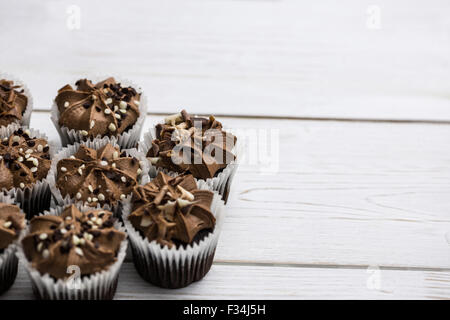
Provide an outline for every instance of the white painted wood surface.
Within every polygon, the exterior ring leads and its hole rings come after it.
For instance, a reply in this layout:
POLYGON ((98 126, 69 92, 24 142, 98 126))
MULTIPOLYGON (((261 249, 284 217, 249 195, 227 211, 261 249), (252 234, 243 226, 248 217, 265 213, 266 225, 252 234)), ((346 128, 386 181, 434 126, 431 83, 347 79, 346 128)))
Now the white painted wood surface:
MULTIPOLYGON (((226 220, 217 251, 214 267, 204 281, 182 290, 161 290, 141 282, 132 265, 126 264, 122 272, 117 297, 121 299, 168 298, 266 298, 270 299, 331 298, 365 298, 369 299, 428 298, 450 299, 450 188, 450 151, 447 147, 450 135, 450 126, 430 124, 407 124, 315 121, 221 118, 222 122, 234 129, 247 128, 246 134, 257 128, 271 127, 279 130, 280 142, 279 148, 280 158, 278 175, 262 175, 260 164, 250 165, 244 160, 235 179, 227 210, 226 220), (381 285, 378 289, 368 288, 367 283, 375 273, 368 268, 380 268, 381 285)), ((34 112, 31 126, 44 130, 53 141, 59 139, 47 112, 34 112)), ((2 298, 30 297, 29 283, 25 274, 21 274, 14 288, 2 298)), ((144 127, 144 132, 162 117, 148 115, 144 127)))
POLYGON ((304 1, 288 0, 278 1, 192 0, 112 1, 86 0, 42 1, 23 0, 5 2, 0 13, 0 70, 16 74, 24 79, 33 91, 39 108, 49 108, 58 89, 73 79, 94 73, 120 75, 140 83, 151 99, 150 110, 154 112, 174 112, 184 106, 197 113, 212 112, 223 115, 260 115, 302 117, 437 120, 450 120, 450 17, 450 2, 446 0, 386 0, 304 1), (80 29, 72 29, 75 13, 66 13, 74 4, 80 9, 80 29), (379 10, 379 17, 372 12, 379 10))
MULTIPOLYGON (((47 112, 58 89, 72 79, 92 74, 119 75, 140 83, 150 99, 149 114, 145 123, 144 132, 161 118, 161 114, 175 112, 184 107, 194 113, 224 115, 221 119, 226 126, 238 130, 239 137, 247 141, 247 157, 241 165, 233 185, 224 226, 212 271, 200 282, 180 290, 162 290, 142 282, 129 261, 123 265, 116 299, 250 299, 254 298, 283 299, 321 298, 326 299, 450 299, 450 94, 450 4, 449 0, 305 1, 212 0, 92 1, 41 1, 23 0, 6 2, 0 12, 0 72, 12 73, 26 81, 35 96, 35 106, 31 126, 47 133, 51 140, 59 139, 47 112), (279 161, 269 166, 271 157, 258 133, 259 128, 270 128, 280 142, 275 149, 279 161), (67 26, 70 5, 77 5, 81 12, 80 30, 70 30, 67 26), (380 29, 366 26, 374 9, 380 8, 380 29), (262 154, 257 161, 249 155, 262 154), (268 174, 268 168, 276 169, 276 173, 268 174)), ((32 299, 29 281, 22 268, 14 287, 0 299, 32 299)))
MULTIPOLYGON (((450 288, 450 276, 449 272, 427 271, 406 271, 390 270, 368 271, 364 269, 332 268, 310 268, 251 266, 214 264, 204 279, 185 288, 173 290, 159 288, 151 285, 142 280, 135 270, 132 263, 124 263, 121 270, 117 292, 115 299, 224 299, 228 300, 247 299, 383 299, 448 299, 450 288)), ((3 299, 33 299, 28 278, 24 269, 20 268, 18 277, 13 287, 4 295, 0 297, 3 299)))

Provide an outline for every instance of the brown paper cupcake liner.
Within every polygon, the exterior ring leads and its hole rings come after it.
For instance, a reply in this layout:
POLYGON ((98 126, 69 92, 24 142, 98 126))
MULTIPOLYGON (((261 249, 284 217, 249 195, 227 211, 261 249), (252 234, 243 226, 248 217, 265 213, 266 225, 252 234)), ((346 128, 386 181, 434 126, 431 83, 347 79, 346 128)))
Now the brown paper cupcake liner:
MULTIPOLYGON (((216 224, 214 230, 207 235, 201 240, 185 247, 181 246, 177 248, 175 247, 169 249, 166 245, 163 247, 155 241, 149 242, 147 238, 143 238, 127 219, 131 212, 131 196, 124 204, 124 211, 123 220, 128 233, 133 256, 133 260, 137 271, 143 279, 159 287, 175 289, 185 287, 193 282, 201 280, 209 271, 213 261, 216 248, 221 230, 223 225, 225 213, 224 207, 224 203, 217 192, 214 193, 211 210, 216 219, 216 224)), ((199 189, 211 190, 210 186, 203 182, 198 182, 199 189)))
MULTIPOLYGON (((117 256, 117 260, 106 270, 88 276, 82 277, 76 286, 72 286, 62 279, 55 280, 48 274, 42 275, 38 270, 34 269, 26 257, 24 252, 22 246, 18 246, 16 254, 20 262, 25 268, 31 281, 33 292, 36 298, 40 300, 112 300, 116 291, 120 269, 126 255, 128 240, 124 239, 121 244, 117 256)), ((43 213, 46 215, 60 215, 66 206, 59 206, 43 213)), ((83 211, 95 209, 106 209, 98 205, 96 208, 85 206, 81 204, 76 204, 77 208, 83 211)), ((121 223, 116 221, 114 227, 118 230, 126 233, 126 230, 121 223)))
MULTIPOLYGON (((30 187, 9 189, 3 188, 2 191, 15 199, 15 201, 21 204, 21 208, 25 213, 28 220, 35 215, 45 210, 49 209, 51 196, 49 185, 47 178, 41 179, 43 180, 38 181, 30 187)), ((0 140, 11 135, 15 131, 21 128, 25 130, 28 129, 30 132, 30 136, 45 139, 50 147, 50 156, 53 162, 53 157, 57 149, 56 145, 50 141, 48 139, 46 135, 34 129, 23 127, 17 124, 13 124, 6 127, 0 127, 0 140)))
MULTIPOLYGON (((3 251, 0 255, 0 295, 8 290, 13 284, 16 278, 18 267, 18 260, 15 254, 17 249, 17 245, 21 240, 26 232, 23 229, 18 238, 6 248, 3 251)), ((8 204, 15 204, 13 199, 9 195, 5 195, 2 193, 0 193, 0 202, 8 204)))
MULTIPOLYGON (((239 165, 239 163, 243 156, 243 149, 244 151, 243 143, 238 139, 232 151, 236 158, 231 162, 219 173, 215 177, 204 180, 205 179, 196 179, 196 181, 203 181, 209 185, 210 185, 213 191, 218 191, 226 205, 231 189, 232 182, 239 165)), ((153 127, 144 135, 144 139, 139 144, 139 149, 145 156, 152 145, 151 143, 156 137, 155 128, 153 127)), ((164 168, 154 166, 149 162, 150 169, 149 170, 149 176, 153 179, 160 172, 173 176, 181 174, 164 168)))
MULTIPOLYGON (((79 203, 83 204, 83 202, 70 197, 69 195, 63 196, 56 185, 57 173, 57 163, 63 159, 68 158, 76 153, 81 145, 83 145, 97 150, 109 143, 116 147, 120 147, 115 138, 105 137, 101 139, 88 140, 81 143, 76 142, 72 145, 67 146, 58 152, 53 158, 52 164, 47 177, 52 198, 52 205, 62 206, 74 203, 79 203)), ((135 149, 120 149, 129 155, 138 159, 139 161, 142 172, 138 181, 140 183, 147 183, 150 179, 148 175, 149 167, 144 155, 135 149)), ((117 205, 111 205, 105 204, 104 208, 107 208, 115 214, 115 216, 121 216, 122 206, 122 200, 118 200, 117 205)))
MULTIPOLYGON (((131 148, 135 148, 139 140, 141 134, 147 111, 147 97, 143 91, 141 91, 140 86, 127 79, 115 77, 116 80, 125 86, 131 86, 136 89, 139 88, 141 95, 139 107, 140 115, 131 129, 128 130, 117 136, 113 136, 121 147, 126 149, 131 148)), ((51 118, 54 125, 58 132, 63 147, 78 142, 82 142, 88 139, 79 132, 78 130, 72 129, 59 125, 59 109, 54 101, 51 110, 51 118)), ((95 76, 88 79, 94 82, 105 80, 106 77, 95 76)), ((93 139, 102 139, 102 135, 99 135, 93 139)))

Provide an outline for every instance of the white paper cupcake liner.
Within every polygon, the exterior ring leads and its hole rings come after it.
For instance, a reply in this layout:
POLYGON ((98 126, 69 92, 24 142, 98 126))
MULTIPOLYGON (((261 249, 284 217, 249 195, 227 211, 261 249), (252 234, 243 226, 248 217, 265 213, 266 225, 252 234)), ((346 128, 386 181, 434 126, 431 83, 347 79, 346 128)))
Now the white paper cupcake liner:
POLYGON ((22 116, 22 120, 15 122, 20 125, 29 127, 28 126, 30 125, 30 121, 31 115, 33 108, 33 98, 31 93, 27 85, 20 79, 8 73, 6 73, 0 72, 0 79, 3 79, 10 80, 14 81, 14 85, 21 85, 21 88, 24 89, 24 95, 28 98, 28 102, 25 110, 22 116))
MULTIPOLYGON (((60 160, 67 158, 76 153, 81 145, 83 145, 97 150, 109 143, 120 148, 115 138, 103 137, 105 138, 84 141, 80 143, 76 142, 72 145, 67 146, 61 150, 54 156, 51 167, 47 176, 47 178, 52 196, 52 204, 62 206, 74 203, 79 203, 83 204, 83 202, 70 197, 69 195, 63 196, 56 185, 57 175, 57 165, 60 160)), ((125 151, 130 156, 137 158, 139 161, 142 172, 140 177, 138 180, 139 183, 145 183, 150 180, 148 175, 149 165, 144 155, 135 149, 125 149, 121 148, 121 151, 125 151)), ((120 212, 122 208, 122 200, 118 200, 118 204, 113 206, 104 205, 104 208, 109 208, 116 216, 120 216, 120 212)))
MULTIPOLYGON (((128 242, 126 238, 121 243, 115 262, 106 270, 87 276, 81 278, 80 281, 69 283, 61 278, 57 280, 53 278, 48 274, 42 275, 39 271, 32 267, 31 262, 26 258, 22 245, 18 246, 17 251, 17 256, 29 275, 32 285, 33 291, 37 299, 44 300, 111 300, 114 296, 116 290, 120 269, 126 254, 128 242)), ((66 206, 59 206, 43 213, 46 215, 60 215, 66 206)), ((76 207, 82 211, 97 209, 105 209, 99 205, 95 208, 86 206, 76 203, 76 207)), ((118 230, 126 233, 126 230, 120 222, 116 221, 114 227, 118 230)), ((27 228, 27 233, 29 232, 29 228, 27 228)))
MULTIPOLYGON (((43 180, 38 181, 30 187, 9 189, 3 188, 2 191, 15 199, 15 201, 20 203, 22 209, 26 214, 27 219, 29 219, 33 216, 49 208, 51 195, 49 185, 47 178, 41 179, 43 180)), ((57 146, 53 142, 49 141, 46 135, 34 129, 21 126, 18 124, 13 124, 6 127, 0 127, 0 139, 10 136, 15 131, 22 127, 23 130, 30 129, 30 137, 42 138, 46 140, 50 149, 49 151, 51 160, 53 161, 53 157, 56 152, 57 146)))
MULTIPOLYGON (((196 179, 196 181, 203 181, 211 186, 212 190, 219 192, 226 205, 230 191, 232 182, 239 165, 239 163, 242 158, 244 149, 243 144, 239 138, 231 151, 235 156, 235 160, 231 161, 217 176, 205 180, 203 179, 196 179)), ((139 142, 139 146, 138 149, 146 156, 148 151, 152 145, 152 141, 157 138, 154 126, 144 136, 143 141, 139 142)), ((173 176, 181 174, 164 168, 154 166, 149 162, 150 169, 149 170, 149 177, 154 178, 160 172, 173 176)))
MULTIPOLYGON (((20 232, 19 237, 6 248, 4 250, 0 255, 0 295, 9 289, 13 284, 15 280, 17 274, 18 266, 18 260, 15 254, 17 249, 17 245, 21 240, 25 234, 25 229, 20 232)), ((8 204, 15 204, 14 200, 9 195, 5 195, 2 193, 0 193, 0 202, 8 204)))
MULTIPOLYGON (((121 147, 126 149, 135 147, 140 138, 147 111, 147 97, 141 89, 141 87, 129 80, 125 78, 114 77, 116 81, 124 87, 130 86, 141 92, 140 102, 139 107, 140 115, 131 129, 115 137, 118 143, 121 147)), ((59 125, 59 111, 55 101, 53 103, 51 110, 51 118, 60 136, 63 147, 76 142, 82 142, 87 140, 86 136, 82 135, 79 130, 71 129, 59 125)), ((107 78, 107 76, 95 76, 93 77, 85 77, 90 80, 91 80, 94 84, 107 78)), ((95 139, 102 139, 102 135, 98 135, 95 139)), ((71 83, 72 87, 76 87, 74 83, 71 83)))
MULTIPOLYGON (((135 266, 142 278, 151 283, 160 287, 169 288, 178 288, 185 287, 194 282, 202 279, 210 269, 212 264, 216 248, 225 217, 224 203, 217 192, 214 193, 211 210, 216 219, 216 224, 214 230, 198 242, 189 245, 185 247, 182 246, 169 248, 166 246, 163 247, 155 241, 149 242, 147 238, 143 238, 137 230, 133 227, 128 218, 131 213, 131 196, 124 204, 124 211, 123 220, 128 233, 135 266)), ((198 182, 198 189, 211 190, 210 186, 203 182, 198 182)))

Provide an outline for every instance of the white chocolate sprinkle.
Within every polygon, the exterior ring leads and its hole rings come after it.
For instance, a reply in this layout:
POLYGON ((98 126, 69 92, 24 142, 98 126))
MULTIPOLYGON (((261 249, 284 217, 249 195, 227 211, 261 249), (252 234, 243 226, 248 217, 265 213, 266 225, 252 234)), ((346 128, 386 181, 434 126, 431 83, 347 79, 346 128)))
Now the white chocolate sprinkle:
POLYGON ((110 125, 108 127, 109 130, 113 132, 116 131, 116 127, 114 123, 110 123, 110 125))
POLYGON ((43 147, 40 143, 37 147, 37 151, 40 152, 44 151, 43 150, 43 147))
POLYGON ((25 186, 25 184, 24 183, 20 183, 19 186, 19 187, 23 189, 25 186))
POLYGON ((93 188, 92 185, 89 185, 88 188, 90 192, 93 192, 93 188))
POLYGON ((100 201, 104 201, 105 200, 105 196, 101 193, 98 194, 98 198, 100 201))
POLYGON ((109 109, 105 109, 104 111, 105 115, 106 113, 107 115, 111 113, 111 110, 109 109))
POLYGON ((113 159, 117 159, 119 156, 119 155, 118 151, 114 151, 113 154, 113 159))
POLYGON ((123 200, 127 197, 126 196, 125 194, 121 194, 120 197, 121 200, 123 200))
POLYGON ((100 163, 100 165, 105 166, 109 165, 108 164, 108 162, 104 160, 103 159, 100 163))
POLYGON ((43 245, 43 242, 39 242, 37 246, 37 251, 40 252, 42 251, 44 243, 43 245))
POLYGON ((144 227, 148 227, 149 226, 153 223, 150 217, 148 216, 143 216, 141 220, 140 226, 144 227))
POLYGON ((75 249, 75 253, 79 255, 79 256, 83 256, 83 252, 81 248, 77 247, 75 249))
POLYGON ((119 105, 120 109, 126 109, 127 105, 128 104, 124 101, 120 101, 119 105))
POLYGON ((44 240, 48 238, 48 237, 47 233, 42 233, 39 235, 39 239, 44 240))
POLYGON ((44 259, 47 259, 49 257, 50 253, 48 249, 44 249, 46 250, 43 250, 42 255, 44 259))
POLYGON ((67 101, 65 103, 64 101, 64 106, 66 109, 69 105, 69 102, 67 101))
POLYGON ((83 136, 87 136, 88 134, 89 133, 85 130, 81 130, 80 132, 83 136))
POLYGON ((62 167, 59 169, 63 172, 67 172, 67 168, 66 167, 62 167))
POLYGON ((125 176, 122 176, 121 179, 122 182, 125 183, 126 183, 127 180, 125 176))
POLYGON ((106 104, 111 104, 113 102, 112 98, 107 98, 105 101, 106 104))
POLYGON ((39 169, 37 167, 33 167, 29 170, 33 173, 35 172, 39 169))
POLYGON ((92 129, 95 125, 95 120, 91 120, 90 125, 90 129, 92 129))
POLYGON ((79 191, 76 195, 76 197, 77 199, 81 199, 82 196, 80 192, 79 191))
POLYGON ((8 221, 3 224, 3 225, 5 228, 9 228, 12 224, 12 222, 10 221, 8 221))
POLYGON ((80 240, 78 236, 74 235, 73 234, 72 239, 73 243, 75 246, 79 244, 80 242, 80 240))

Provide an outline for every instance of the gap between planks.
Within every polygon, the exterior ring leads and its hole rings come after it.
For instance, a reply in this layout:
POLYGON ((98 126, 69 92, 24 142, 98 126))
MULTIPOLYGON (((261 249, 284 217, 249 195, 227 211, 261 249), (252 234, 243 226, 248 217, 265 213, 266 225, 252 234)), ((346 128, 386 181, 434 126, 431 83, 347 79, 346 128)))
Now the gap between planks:
MULTIPOLYGON (((245 119, 286 120, 313 121, 324 121, 347 122, 386 123, 409 124, 421 124, 444 125, 450 125, 450 120, 426 120, 404 119, 385 119, 381 118, 377 119, 363 118, 347 118, 341 117, 337 118, 333 117, 316 117, 276 116, 252 115, 224 114, 218 113, 214 113, 214 116, 228 118, 245 119)), ((147 116, 166 116, 171 113, 157 112, 147 112, 147 116)), ((46 109, 33 109, 33 112, 40 113, 50 113, 50 110, 46 109)))
MULTIPOLYGON (((332 269, 353 269, 362 270, 366 269, 370 267, 374 267, 374 265, 350 265, 322 264, 306 264, 300 263, 278 262, 276 263, 270 262, 265 263, 263 262, 241 261, 225 260, 218 260, 213 262, 216 265, 243 266, 267 267, 286 268, 309 268, 332 269)), ((429 272, 450 272, 450 268, 446 268, 420 267, 413 267, 391 266, 387 266, 377 265, 375 266, 381 270, 402 271, 415 271, 422 272, 420 271, 429 272)))

